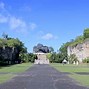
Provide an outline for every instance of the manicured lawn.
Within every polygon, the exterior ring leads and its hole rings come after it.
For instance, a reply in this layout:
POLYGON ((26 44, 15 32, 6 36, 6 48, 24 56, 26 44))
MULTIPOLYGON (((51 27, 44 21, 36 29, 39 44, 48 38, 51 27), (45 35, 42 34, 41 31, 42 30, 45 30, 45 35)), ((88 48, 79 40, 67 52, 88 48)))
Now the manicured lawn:
POLYGON ((18 64, 10 66, 5 67, 1 67, 0 70, 0 72, 4 72, 15 73, 23 72, 29 68, 31 65, 32 67, 32 63, 21 63, 23 64, 18 64))
POLYGON ((0 74, 1 72, 0 77, 0 83, 7 82, 5 81, 9 80, 15 76, 15 73, 20 73, 25 71, 30 67, 32 66, 32 63, 21 63, 23 64, 18 64, 10 66, 5 67, 1 67, 0 70, 0 74))
POLYGON ((7 81, 8 80, 9 80, 15 76, 16 75, 8 74, 2 74, 4 75, 0 75, 0 83, 3 83, 7 81))
POLYGON ((77 72, 89 72, 89 65, 84 65, 86 64, 82 65, 84 64, 76 65, 68 64, 70 65, 67 64, 65 65, 57 63, 54 63, 50 65, 56 68, 56 69, 62 72, 68 72, 72 73, 77 72))
POLYGON ((89 86, 89 75, 85 75, 73 74, 74 75, 69 75, 70 77, 76 80, 83 85, 88 86, 89 86))
POLYGON ((77 74, 76 75, 77 72, 82 73, 89 73, 89 64, 84 64, 76 65, 68 64, 70 65, 67 64, 65 65, 57 63, 51 63, 53 64, 49 64, 58 70, 62 72, 65 72, 72 73, 68 76, 74 79, 82 84, 86 86, 89 86, 89 75, 81 74, 83 75, 77 74))

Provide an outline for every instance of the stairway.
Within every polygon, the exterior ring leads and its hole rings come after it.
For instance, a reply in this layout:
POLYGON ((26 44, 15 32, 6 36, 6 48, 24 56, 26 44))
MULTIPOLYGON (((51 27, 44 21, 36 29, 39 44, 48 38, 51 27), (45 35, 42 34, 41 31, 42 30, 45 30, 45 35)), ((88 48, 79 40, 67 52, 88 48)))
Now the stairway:
POLYGON ((38 59, 36 59, 34 64, 49 64, 49 61, 46 57, 46 53, 38 53, 37 55, 38 59))

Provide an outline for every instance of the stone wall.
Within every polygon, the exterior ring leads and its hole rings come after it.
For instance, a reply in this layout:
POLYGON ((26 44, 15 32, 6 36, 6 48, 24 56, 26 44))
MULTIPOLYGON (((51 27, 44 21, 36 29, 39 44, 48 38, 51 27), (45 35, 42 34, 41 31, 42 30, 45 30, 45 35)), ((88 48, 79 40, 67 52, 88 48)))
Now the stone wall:
POLYGON ((80 62, 82 62, 82 60, 88 57, 89 57, 89 41, 84 41, 84 43, 80 44, 79 44, 76 46, 69 46, 67 49, 68 56, 72 55, 70 54, 75 54, 79 61, 80 62))
POLYGON ((34 53, 36 54, 38 59, 35 60, 34 64, 49 64, 49 59, 47 59, 46 55, 48 54, 45 53, 34 53))
POLYGON ((0 50, 0 61, 8 62, 9 64, 17 62, 19 58, 19 52, 16 48, 12 47, 1 47, 0 50))

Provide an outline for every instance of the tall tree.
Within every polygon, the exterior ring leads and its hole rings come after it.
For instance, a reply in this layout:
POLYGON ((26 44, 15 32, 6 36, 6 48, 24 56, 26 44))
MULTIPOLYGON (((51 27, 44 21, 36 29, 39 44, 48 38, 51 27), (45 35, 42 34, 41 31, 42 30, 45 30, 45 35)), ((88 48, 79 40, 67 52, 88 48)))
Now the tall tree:
POLYGON ((49 52, 51 53, 55 52, 54 51, 53 47, 49 47, 49 52))
POLYGON ((75 61, 76 63, 78 60, 75 54, 71 54, 69 57, 69 62, 72 63, 75 61))
POLYGON ((83 33, 84 39, 89 38, 89 28, 86 28, 83 33))
POLYGON ((66 59, 67 61, 68 57, 67 52, 67 48, 70 44, 70 42, 68 42, 64 44, 60 47, 59 51, 61 55, 61 59, 63 60, 66 59))

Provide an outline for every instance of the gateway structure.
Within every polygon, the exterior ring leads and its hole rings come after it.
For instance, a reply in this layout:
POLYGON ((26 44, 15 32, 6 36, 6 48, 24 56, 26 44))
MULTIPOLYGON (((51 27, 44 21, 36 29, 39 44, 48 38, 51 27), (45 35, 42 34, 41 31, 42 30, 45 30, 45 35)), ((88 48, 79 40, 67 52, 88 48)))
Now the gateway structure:
POLYGON ((49 59, 47 59, 46 55, 48 55, 46 54, 50 52, 50 51, 48 46, 45 46, 41 44, 37 44, 37 46, 34 46, 33 49, 34 54, 38 55, 37 56, 37 60, 36 58, 34 64, 49 64, 49 59))
POLYGON ((49 64, 49 59, 46 58, 46 53, 33 53, 37 55, 37 60, 36 58, 34 64, 49 64))

